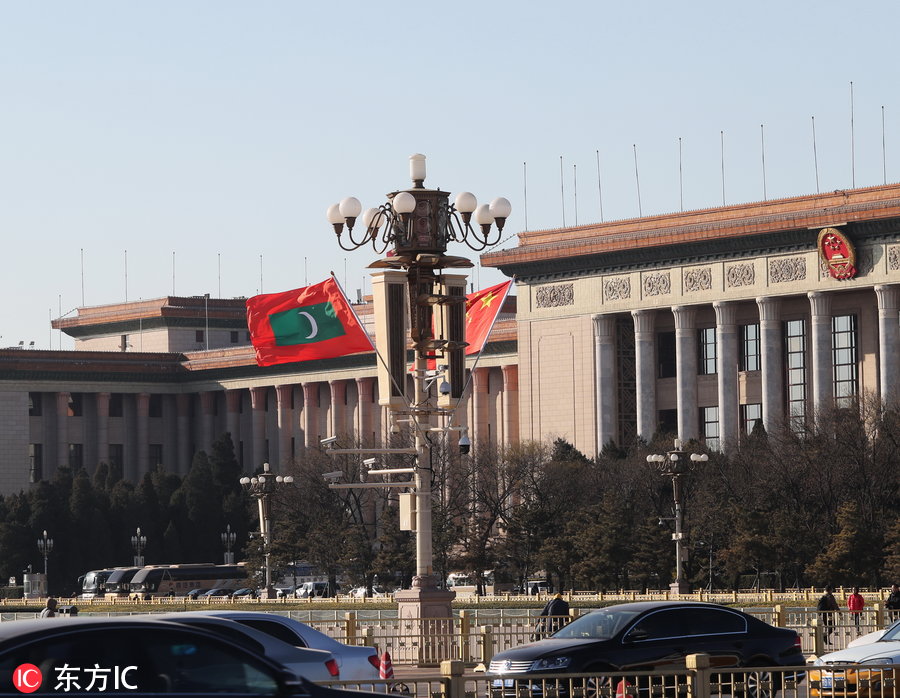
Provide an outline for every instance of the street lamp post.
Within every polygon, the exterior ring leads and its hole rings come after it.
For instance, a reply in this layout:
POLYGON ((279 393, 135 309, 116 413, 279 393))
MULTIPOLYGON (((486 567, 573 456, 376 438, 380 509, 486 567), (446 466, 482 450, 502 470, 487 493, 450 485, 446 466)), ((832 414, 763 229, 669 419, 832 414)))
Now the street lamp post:
POLYGON ((646 457, 648 463, 655 466, 661 474, 671 478, 673 489, 675 531, 672 535, 676 550, 676 578, 670 585, 671 592, 677 594, 685 594, 689 592, 689 586, 683 577, 683 554, 685 539, 683 528, 683 515, 681 489, 681 478, 697 464, 708 460, 708 455, 704 453, 688 453, 682 450, 682 439, 675 439, 674 444, 675 448, 663 454, 651 454, 646 457))
MULTIPOLYGON (((413 188, 387 193, 388 203, 363 211, 359 200, 351 196, 328 208, 326 215, 333 227, 340 247, 347 251, 370 245, 377 254, 388 254, 369 266, 380 271, 373 281, 376 323, 376 342, 380 354, 390 359, 379 363, 379 402, 391 409, 391 424, 407 423, 412 428, 416 461, 412 479, 416 541, 416 573, 411 590, 400 591, 395 597, 402 604, 408 602, 416 606, 407 616, 449 617, 453 593, 439 590, 433 567, 431 485, 431 432, 451 431, 434 426, 435 418, 451 418, 465 388, 465 275, 444 273, 446 269, 464 269, 474 266, 467 258, 446 255, 448 242, 462 242, 476 252, 498 243, 512 205, 502 196, 480 206, 472 193, 462 191, 451 205, 448 191, 425 189, 425 156, 417 153, 409 158, 413 188), (414 396, 409 402, 405 389, 406 362, 402 360, 410 337, 414 348, 414 396), (405 319, 397 309, 405 306, 409 312, 405 319), (433 385, 439 386, 440 399, 432 394, 433 385), (429 359, 437 368, 429 369, 429 359)), ((468 436, 460 438, 460 452, 468 453, 468 436)), ((371 449, 372 453, 398 452, 402 449, 371 449)))
POLYGON ((37 540, 37 545, 40 552, 43 556, 44 564, 44 576, 45 584, 48 584, 48 554, 52 551, 54 543, 52 538, 48 537, 48 533, 44 529, 42 537, 37 540))
POLYGON ((232 551, 232 547, 236 540, 236 533, 231 531, 230 524, 226 524, 226 531, 221 534, 221 538, 224 548, 225 546, 224 560, 224 564, 234 564, 234 554, 232 551))
POLYGON ((265 586, 261 598, 275 598, 276 594, 271 577, 270 553, 271 543, 271 496, 280 486, 293 484, 293 477, 289 475, 285 476, 275 475, 271 472, 269 463, 263 463, 263 472, 252 477, 242 477, 239 482, 250 495, 257 500, 260 525, 260 535, 263 542, 265 573, 265 586))
POLYGON ((146 546, 147 540, 146 535, 143 535, 139 526, 136 529, 136 534, 131 537, 131 543, 135 552, 134 561, 134 566, 139 567, 145 566, 143 552, 146 546))

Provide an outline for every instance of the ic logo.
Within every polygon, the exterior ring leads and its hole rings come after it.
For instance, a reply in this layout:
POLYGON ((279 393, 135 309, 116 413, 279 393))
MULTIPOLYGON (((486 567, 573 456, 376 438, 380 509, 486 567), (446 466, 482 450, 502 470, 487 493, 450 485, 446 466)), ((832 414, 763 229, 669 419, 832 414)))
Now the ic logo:
POLYGON ((42 674, 39 668, 32 664, 25 663, 18 666, 13 673, 13 683, 16 689, 22 693, 31 693, 37 690, 42 685, 42 674))

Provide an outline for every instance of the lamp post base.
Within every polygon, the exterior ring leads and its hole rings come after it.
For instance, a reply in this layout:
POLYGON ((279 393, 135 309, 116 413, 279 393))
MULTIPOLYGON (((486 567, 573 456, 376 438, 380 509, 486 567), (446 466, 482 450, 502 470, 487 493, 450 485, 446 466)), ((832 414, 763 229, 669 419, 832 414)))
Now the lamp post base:
POLYGON ((455 592, 437 588, 436 577, 423 575, 415 577, 411 589, 406 589, 395 592, 394 597, 398 604, 398 616, 400 620, 402 642, 397 653, 402 662, 420 666, 438 666, 442 660, 452 658, 453 627, 452 602, 455 597, 455 592))
POLYGON ((671 594, 685 595, 690 593, 690 585, 682 580, 678 580, 671 583, 669 588, 671 594))

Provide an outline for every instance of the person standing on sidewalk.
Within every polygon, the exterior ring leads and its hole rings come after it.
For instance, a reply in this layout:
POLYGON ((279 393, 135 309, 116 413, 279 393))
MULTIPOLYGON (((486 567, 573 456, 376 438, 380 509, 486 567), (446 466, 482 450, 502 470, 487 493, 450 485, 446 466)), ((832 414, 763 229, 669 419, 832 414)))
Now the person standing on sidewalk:
POLYGON ((852 592, 848 597, 847 602, 847 606, 853 620, 856 629, 857 635, 861 635, 860 621, 865 604, 864 598, 860 593, 859 587, 854 587, 852 592))
POLYGON ((839 606, 833 594, 833 587, 825 586, 825 593, 818 599, 817 606, 823 628, 823 638, 825 644, 830 644, 830 638, 834 628, 835 622, 835 613, 840 610, 839 606))

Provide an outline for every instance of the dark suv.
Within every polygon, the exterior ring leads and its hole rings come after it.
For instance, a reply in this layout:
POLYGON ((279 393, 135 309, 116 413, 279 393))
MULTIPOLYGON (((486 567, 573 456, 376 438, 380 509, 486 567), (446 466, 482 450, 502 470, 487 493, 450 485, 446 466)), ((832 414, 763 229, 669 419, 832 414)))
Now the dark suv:
MULTIPOLYGON (((787 666, 803 666, 805 662, 798 634, 793 630, 774 627, 745 613, 727 607, 697 602, 640 602, 612 606, 585 614, 548 638, 499 653, 490 661, 488 674, 494 676, 493 686, 497 695, 521 694, 522 680, 534 690, 535 682, 548 674, 599 673, 684 668, 686 655, 700 653, 709 654, 712 667, 787 666)), ((556 693, 566 692, 557 686, 556 693)), ((789 677, 795 679, 803 674, 793 675, 789 677)))

